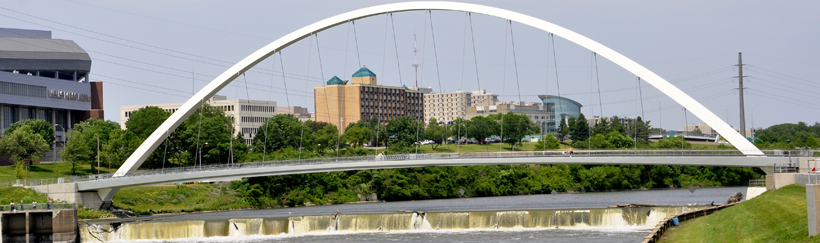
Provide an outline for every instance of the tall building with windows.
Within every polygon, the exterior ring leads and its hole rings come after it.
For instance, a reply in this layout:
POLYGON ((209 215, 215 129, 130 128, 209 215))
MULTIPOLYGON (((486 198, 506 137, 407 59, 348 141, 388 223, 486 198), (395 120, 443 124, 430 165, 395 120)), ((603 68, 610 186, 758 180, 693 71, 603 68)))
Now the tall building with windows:
MULTIPOLYGON (((220 108, 230 117, 234 120, 234 129, 235 133, 241 133, 247 145, 251 145, 252 141, 258 130, 267 120, 277 114, 276 101, 251 100, 237 99, 228 100, 226 96, 215 95, 206 102, 212 106, 220 108)), ((121 128, 126 129, 125 125, 133 112, 141 108, 152 106, 158 107, 171 113, 175 112, 185 103, 167 103, 163 104, 137 105, 120 107, 120 112, 121 128)))
POLYGON ((42 156, 40 161, 50 161, 59 160, 57 150, 61 150, 65 140, 65 131, 70 129, 77 123, 90 118, 104 118, 103 107, 103 87, 101 82, 90 82, 89 75, 92 62, 89 55, 72 40, 51 39, 51 31, 0 28, 0 137, 15 122, 31 119, 41 119, 55 125, 55 143, 50 151, 42 156))
POLYGON ((326 122, 336 125, 342 133, 348 124, 363 120, 378 119, 382 124, 386 124, 389 120, 405 116, 409 116, 419 121, 424 121, 424 107, 423 92, 416 90, 411 90, 406 87, 378 86, 376 75, 366 67, 362 67, 353 74, 351 81, 344 81, 335 76, 328 80, 325 86, 314 87, 315 118, 317 122, 326 122))
POLYGON ((492 93, 488 93, 487 91, 483 89, 478 89, 480 90, 473 90, 471 93, 471 106, 477 107, 478 106, 490 106, 494 105, 499 102, 498 97, 498 95, 492 93))
POLYGON ((458 118, 465 117, 467 108, 471 106, 471 93, 460 91, 456 91, 458 92, 433 94, 424 94, 424 114, 425 124, 429 123, 431 118, 435 118, 440 124, 446 124, 453 121, 458 118))

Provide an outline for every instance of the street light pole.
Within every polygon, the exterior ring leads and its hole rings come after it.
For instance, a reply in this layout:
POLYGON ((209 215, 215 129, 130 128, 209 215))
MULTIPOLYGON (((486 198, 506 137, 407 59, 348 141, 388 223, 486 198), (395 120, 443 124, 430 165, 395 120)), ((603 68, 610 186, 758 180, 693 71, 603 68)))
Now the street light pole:
MULTIPOLYGON (((54 144, 53 145, 53 159, 56 163, 57 157, 57 151, 56 153, 57 148, 57 144, 55 143, 59 142, 55 140, 54 144)), ((65 133, 65 128, 60 125, 55 123, 54 125, 53 123, 53 127, 55 127, 55 134, 56 132, 56 127, 58 126, 62 128, 65 133)))

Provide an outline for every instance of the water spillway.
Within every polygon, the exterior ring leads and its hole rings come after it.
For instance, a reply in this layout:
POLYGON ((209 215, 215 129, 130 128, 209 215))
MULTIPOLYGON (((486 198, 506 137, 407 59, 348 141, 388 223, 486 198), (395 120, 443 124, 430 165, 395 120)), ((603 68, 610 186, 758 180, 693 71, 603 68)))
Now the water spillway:
POLYGON ((631 227, 637 229, 649 229, 665 218, 672 215, 698 209, 702 207, 645 207, 643 208, 610 208, 559 210, 474 211, 466 212, 406 212, 398 213, 364 214, 313 215, 276 218, 246 218, 223 220, 196 220, 160 222, 136 222, 117 224, 81 225, 80 232, 83 241, 98 241, 163 240, 195 238, 259 236, 299 236, 325 234, 347 234, 381 232, 395 232, 473 230, 495 230, 585 228, 618 228, 631 227))

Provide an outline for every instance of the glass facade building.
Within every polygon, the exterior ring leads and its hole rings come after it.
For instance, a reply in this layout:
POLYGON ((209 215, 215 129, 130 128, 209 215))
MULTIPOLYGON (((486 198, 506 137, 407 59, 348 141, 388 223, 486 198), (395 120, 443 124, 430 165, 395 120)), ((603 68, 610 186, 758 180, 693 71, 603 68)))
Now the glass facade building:
POLYGON ((578 117, 581 113, 581 109, 583 106, 578 102, 568 98, 558 96, 546 95, 539 95, 539 99, 541 99, 543 104, 547 110, 547 119, 544 134, 551 133, 555 133, 560 125, 560 120, 565 120, 571 117, 578 117))

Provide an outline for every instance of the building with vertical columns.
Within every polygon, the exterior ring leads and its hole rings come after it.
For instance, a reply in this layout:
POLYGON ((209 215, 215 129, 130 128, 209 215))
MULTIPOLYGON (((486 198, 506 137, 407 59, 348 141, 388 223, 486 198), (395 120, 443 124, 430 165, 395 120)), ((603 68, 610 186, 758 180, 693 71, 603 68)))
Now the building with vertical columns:
POLYGON ((314 87, 315 121, 320 122, 327 122, 338 126, 340 133, 344 131, 348 124, 363 120, 378 119, 382 124, 386 124, 389 120, 405 116, 409 116, 419 121, 424 121, 424 107, 423 92, 416 90, 411 90, 406 87, 378 86, 376 75, 366 67, 362 67, 352 75, 352 81, 344 81, 336 76, 327 81, 326 86, 314 87))
POLYGON ((498 97, 498 95, 492 93, 488 93, 487 91, 483 89, 478 89, 480 90, 473 90, 471 93, 471 97, 470 106, 476 107, 479 106, 490 106, 494 105, 499 102, 498 97))
POLYGON ((41 156, 41 161, 53 161, 59 159, 55 150, 60 150, 65 141, 65 131, 70 129, 77 123, 90 118, 104 119, 103 104, 103 86, 101 82, 90 82, 89 76, 91 65, 90 56, 81 47, 71 40, 52 39, 49 31, 0 28, 0 137, 15 122, 31 119, 41 119, 55 125, 55 143, 51 151, 41 156))
POLYGON ((471 106, 471 93, 462 91, 456 91, 458 92, 431 94, 424 94, 424 114, 425 124, 429 123, 430 119, 434 118, 441 124, 447 124, 458 118, 465 118, 467 108, 471 106))
MULTIPOLYGON (((247 145, 251 145, 252 141, 258 130, 267 120, 277 114, 276 105, 276 101, 252 100, 236 99, 228 100, 226 96, 219 95, 215 95, 206 102, 212 106, 222 109, 228 117, 232 117, 235 134, 241 133, 247 145)), ((173 113, 179 109, 184 103, 167 103, 165 104, 137 105, 120 107, 120 112, 121 128, 126 129, 125 125, 133 112, 141 108, 152 106, 158 107, 168 112, 173 113)))

